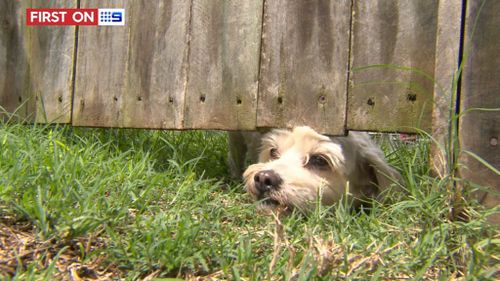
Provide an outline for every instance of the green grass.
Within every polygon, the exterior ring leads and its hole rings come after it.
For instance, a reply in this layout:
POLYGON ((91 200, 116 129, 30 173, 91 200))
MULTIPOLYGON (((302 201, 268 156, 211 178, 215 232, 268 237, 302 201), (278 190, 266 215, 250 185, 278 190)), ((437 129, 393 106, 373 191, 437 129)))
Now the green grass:
POLYGON ((242 190, 241 184, 230 181, 225 160, 227 142, 225 133, 195 131, 187 132, 77 128, 51 125, 0 124, 0 280, 76 280, 75 274, 82 278, 167 280, 205 278, 197 280, 376 280, 407 279, 446 280, 457 278, 468 280, 490 280, 497 278, 500 251, 498 229, 487 223, 486 216, 494 211, 485 209, 474 202, 466 202, 462 209, 468 220, 449 220, 450 211, 453 206, 449 178, 439 179, 431 177, 428 167, 428 142, 422 141, 408 145, 392 141, 383 144, 389 161, 401 171, 405 180, 404 191, 389 194, 387 202, 375 203, 370 211, 353 212, 343 202, 329 209, 320 206, 308 217, 295 213, 285 217, 275 217, 257 213, 256 207, 242 190))

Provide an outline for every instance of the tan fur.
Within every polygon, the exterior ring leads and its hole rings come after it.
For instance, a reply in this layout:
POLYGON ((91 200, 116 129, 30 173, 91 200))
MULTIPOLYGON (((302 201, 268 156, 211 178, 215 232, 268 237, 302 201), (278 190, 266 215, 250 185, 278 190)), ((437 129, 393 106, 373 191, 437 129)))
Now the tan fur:
POLYGON ((293 131, 283 130, 275 130, 263 137, 257 164, 250 165, 243 174, 246 191, 256 200, 260 200, 264 208, 274 208, 278 207, 291 209, 295 208, 308 211, 319 199, 323 205, 331 205, 338 201, 346 194, 353 198, 354 205, 358 205, 362 200, 375 197, 386 188, 399 179, 399 174, 385 162, 382 151, 372 142, 367 133, 350 132, 348 137, 329 137, 319 134, 309 127, 296 127, 293 131), (280 185, 263 193, 256 187, 255 178, 258 173, 264 171, 271 171, 279 177, 280 185), (323 164, 319 165, 317 159, 324 158, 323 164), (312 156, 317 161, 311 161, 312 156))

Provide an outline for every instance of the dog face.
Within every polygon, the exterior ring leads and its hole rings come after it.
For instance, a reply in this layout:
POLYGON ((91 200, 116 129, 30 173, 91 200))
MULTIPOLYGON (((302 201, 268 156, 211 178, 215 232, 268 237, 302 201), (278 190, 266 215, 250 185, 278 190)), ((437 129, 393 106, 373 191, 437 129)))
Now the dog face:
POLYGON ((340 199, 346 186, 346 180, 344 168, 344 156, 340 145, 331 141, 328 137, 319 134, 308 127, 297 127, 292 131, 276 130, 264 137, 262 141, 262 147, 259 157, 259 163, 250 166, 243 175, 247 192, 256 200, 261 200, 263 206, 275 207, 280 206, 292 208, 308 209, 310 205, 320 199, 323 204, 332 204, 340 199))
POLYGON ((259 155, 259 163, 249 166, 243 175, 246 189, 253 199, 260 201, 262 208, 279 208, 292 209, 296 208, 305 211, 311 209, 318 201, 325 205, 330 205, 339 201, 347 192, 355 198, 375 197, 379 190, 379 183, 385 183, 389 177, 393 177, 397 173, 384 162, 382 153, 378 147, 374 145, 367 134, 353 133, 348 137, 331 138, 319 134, 309 127, 297 127, 293 131, 281 130, 275 130, 263 137, 261 151, 259 155))

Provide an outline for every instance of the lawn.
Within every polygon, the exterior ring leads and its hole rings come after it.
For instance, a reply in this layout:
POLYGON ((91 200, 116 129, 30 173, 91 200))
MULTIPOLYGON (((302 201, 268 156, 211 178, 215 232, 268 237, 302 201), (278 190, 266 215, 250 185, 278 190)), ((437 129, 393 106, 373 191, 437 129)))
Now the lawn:
POLYGON ((461 219, 450 219, 453 204, 453 182, 459 180, 451 177, 437 178, 430 176, 427 154, 429 143, 425 138, 406 144, 393 140, 382 142, 388 159, 404 176, 404 189, 389 193, 385 202, 374 202, 370 210, 352 211, 345 201, 328 209, 318 205, 314 213, 306 216, 299 213, 283 216, 259 213, 240 183, 230 181, 226 164, 227 139, 225 133, 194 131, 187 132, 119 129, 97 129, 50 125, 23 125, 0 123, 0 279, 11 280, 299 280, 489 280, 499 278, 500 240, 498 229, 488 224, 485 217, 495 211, 483 208, 475 202, 461 202, 461 219))

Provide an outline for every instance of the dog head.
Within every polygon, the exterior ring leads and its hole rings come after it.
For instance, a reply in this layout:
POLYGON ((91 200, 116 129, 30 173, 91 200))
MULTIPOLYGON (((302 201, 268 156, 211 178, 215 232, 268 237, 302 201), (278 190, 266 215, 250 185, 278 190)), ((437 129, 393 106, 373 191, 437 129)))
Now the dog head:
POLYGON ((368 135, 360 133, 351 133, 349 137, 340 137, 332 138, 319 134, 309 127, 296 127, 293 131, 283 130, 275 130, 263 137, 261 151, 259 155, 259 163, 249 166, 243 176, 247 192, 265 208, 278 208, 308 210, 318 201, 327 206, 339 201, 346 194, 350 194, 357 202, 367 197, 375 197, 380 190, 380 183, 387 185, 386 181, 397 173, 385 163, 382 152, 370 140, 368 135))

